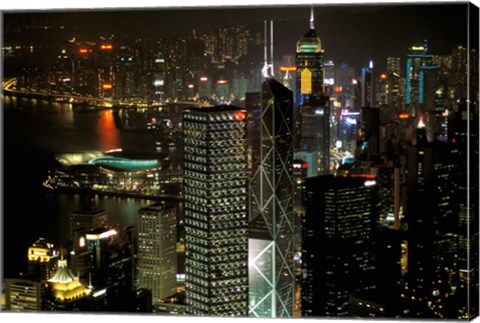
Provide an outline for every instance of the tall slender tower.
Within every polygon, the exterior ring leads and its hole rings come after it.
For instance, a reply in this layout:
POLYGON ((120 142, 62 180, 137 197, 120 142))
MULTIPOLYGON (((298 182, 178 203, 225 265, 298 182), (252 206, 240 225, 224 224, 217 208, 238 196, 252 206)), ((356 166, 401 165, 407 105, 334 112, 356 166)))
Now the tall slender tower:
POLYGON ((261 139, 260 166, 255 173, 251 184, 250 205, 249 262, 249 316, 256 317, 293 317, 295 282, 293 256, 293 242, 294 238, 293 217, 293 193, 294 188, 293 177, 293 93, 287 88, 272 78, 267 78, 262 86, 261 129, 260 135, 261 139))
POLYGON ((309 28, 306 34, 298 40, 296 50, 296 65, 297 69, 296 78, 296 87, 295 102, 297 107, 294 114, 295 124, 295 132, 296 150, 314 152, 318 155, 320 162, 316 173, 323 175, 329 173, 330 153, 330 131, 329 122, 330 116, 329 99, 324 92, 324 53, 320 39, 315 30, 313 8, 312 6, 309 28))
POLYGON ((321 41, 316 32, 315 28, 313 6, 311 9, 311 15, 309 23, 309 29, 305 35, 298 40, 296 47, 297 87, 296 85, 297 91, 295 99, 297 105, 301 105, 305 101, 309 101, 311 97, 320 97, 324 91, 323 87, 324 69, 324 52, 321 41))
POLYGON ((248 286, 248 251, 247 188, 246 111, 230 106, 217 106, 219 107, 192 108, 184 112, 183 119, 185 149, 184 162, 185 229, 186 233, 186 275, 185 279, 186 297, 189 314, 215 316, 247 316, 248 286))

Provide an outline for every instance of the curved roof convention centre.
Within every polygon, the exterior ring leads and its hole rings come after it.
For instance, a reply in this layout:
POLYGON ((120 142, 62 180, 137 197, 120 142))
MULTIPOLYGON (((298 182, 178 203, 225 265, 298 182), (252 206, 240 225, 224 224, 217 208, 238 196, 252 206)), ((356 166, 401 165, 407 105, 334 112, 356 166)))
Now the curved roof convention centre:
POLYGON ((112 168, 119 170, 132 171, 143 171, 160 166, 160 162, 157 160, 136 160, 125 158, 109 156, 101 156, 103 157, 98 157, 91 159, 87 163, 102 166, 112 168))

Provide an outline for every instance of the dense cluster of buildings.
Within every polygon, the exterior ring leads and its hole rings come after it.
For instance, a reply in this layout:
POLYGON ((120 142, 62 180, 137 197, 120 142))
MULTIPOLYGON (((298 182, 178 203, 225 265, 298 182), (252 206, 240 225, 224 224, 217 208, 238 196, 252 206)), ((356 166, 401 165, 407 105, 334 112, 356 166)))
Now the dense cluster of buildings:
MULTIPOLYGON (((40 239, 28 249, 29 274, 17 279, 5 279, 6 310, 75 310, 132 311, 215 316, 287 317, 361 317, 470 319, 478 315, 479 266, 478 261, 478 53, 459 44, 448 57, 430 54, 427 41, 412 45, 406 58, 388 57, 386 73, 377 73, 372 61, 356 76, 354 68, 324 60, 325 50, 316 30, 313 10, 307 33, 298 40, 294 59, 285 59, 295 66, 280 66, 278 76, 264 75, 261 85, 227 68, 247 54, 250 34, 245 28, 224 28, 202 35, 193 35, 183 40, 163 40, 155 56, 143 56, 142 52, 106 40, 104 44, 80 48, 78 66, 60 78, 69 78, 76 87, 88 80, 79 67, 98 62, 91 82, 98 82, 93 95, 121 97, 130 91, 129 81, 165 98, 224 97, 245 98, 240 108, 233 104, 184 109, 182 122, 184 143, 183 190, 185 214, 179 215, 175 207, 161 202, 138 211, 136 226, 122 231, 109 227, 106 213, 95 209, 71 214, 71 245, 58 248, 40 239), (210 64, 223 65, 230 75, 221 79, 210 74, 210 64), (177 232, 184 225, 184 241, 177 232), (139 76, 152 78, 148 81, 134 79, 139 76), (152 66, 141 65, 149 59, 152 66), (188 64, 181 60, 190 56, 188 64)), ((137 87, 132 96, 144 91, 137 87)))

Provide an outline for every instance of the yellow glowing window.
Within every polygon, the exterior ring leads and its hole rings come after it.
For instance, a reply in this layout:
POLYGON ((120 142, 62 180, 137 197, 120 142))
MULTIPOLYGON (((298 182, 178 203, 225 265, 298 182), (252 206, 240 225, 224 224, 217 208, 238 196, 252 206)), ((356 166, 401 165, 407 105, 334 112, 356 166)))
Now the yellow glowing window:
POLYGON ((301 72, 301 94, 311 94, 312 92, 312 74, 310 70, 306 68, 302 71, 301 72))

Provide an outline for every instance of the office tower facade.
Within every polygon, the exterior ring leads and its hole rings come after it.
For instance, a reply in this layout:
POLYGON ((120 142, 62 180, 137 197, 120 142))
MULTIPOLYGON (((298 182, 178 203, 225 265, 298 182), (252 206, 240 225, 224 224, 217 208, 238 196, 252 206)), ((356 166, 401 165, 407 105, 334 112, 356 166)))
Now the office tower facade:
POLYGON ((70 213, 70 236, 73 248, 73 252, 70 257, 70 266, 72 271, 79 276, 80 281, 84 284, 89 283, 89 275, 91 272, 94 265, 94 256, 88 245, 86 237, 87 231, 102 228, 107 225, 108 217, 108 211, 94 208, 86 208, 70 213))
POLYGON ((380 125, 381 120, 380 117, 380 108, 376 107, 362 107, 362 125, 361 130, 362 138, 366 144, 366 159, 371 161, 374 155, 378 154, 380 150, 380 140, 381 142, 380 125))
POLYGON ((70 236, 72 237, 74 231, 81 228, 85 230, 89 230, 98 228, 103 226, 107 224, 108 217, 108 213, 106 210, 93 209, 89 210, 83 210, 72 212, 70 216, 70 236))
POLYGON ((192 108, 184 112, 183 119, 185 152, 184 159, 184 189, 185 205, 186 255, 185 284, 188 313, 194 315, 247 316, 248 281, 247 200, 247 192, 246 111, 230 106, 218 106, 205 108, 192 108))
POLYGON ((426 128, 420 123, 417 132, 417 144, 408 148, 408 201, 407 205, 408 233, 408 288, 412 303, 413 315, 423 317, 444 317, 444 303, 448 301, 448 297, 453 295, 456 287, 455 276, 458 269, 458 260, 456 259, 458 218, 455 211, 454 163, 449 152, 447 144, 442 142, 426 142, 426 128))
POLYGON ((458 255, 459 279, 463 286, 462 295, 462 300, 465 307, 459 318, 471 318, 478 314, 479 268, 479 213, 479 126, 478 122, 479 118, 478 101, 468 102, 464 99, 458 101, 448 118, 448 139, 453 162, 455 166, 453 180, 456 188, 455 199, 458 215, 458 255))
POLYGON ((349 295, 374 288, 375 258, 374 244, 376 223, 375 180, 362 177, 347 177, 320 176, 305 179, 305 204, 306 209, 302 239, 302 317, 311 316, 348 316, 349 295))
POLYGON ((294 114, 295 134, 294 138, 297 150, 315 151, 318 154, 319 164, 318 174, 328 174, 329 170, 330 156, 330 113, 329 98, 325 95, 324 82, 324 51, 322 47, 321 41, 315 30, 313 10, 312 7, 309 29, 305 35, 298 40, 296 50, 296 84, 295 103, 297 107, 294 114))
POLYGON ((5 279, 4 285, 5 291, 5 308, 7 311, 20 312, 36 312, 44 310, 44 296, 46 292, 46 281, 40 281, 24 278, 19 279, 5 279))
POLYGON ((362 68, 361 81, 361 107, 376 107, 375 81, 374 74, 373 66, 373 62, 371 60, 368 67, 362 68))
POLYGON ((166 68, 165 58, 163 56, 159 55, 159 57, 155 58, 153 68, 153 82, 155 99, 161 102, 165 99, 165 90, 166 68))
POLYGON ((261 102, 261 92, 247 92, 246 95, 245 105, 246 115, 247 139, 247 151, 248 171, 248 175, 250 179, 258 168, 260 164, 260 150, 261 144, 259 138, 260 138, 261 102))
POLYGON ((405 103, 407 107, 407 112, 411 114, 411 116, 415 117, 419 114, 423 114, 422 107, 425 102, 425 72, 432 68, 433 55, 428 54, 428 50, 427 39, 422 43, 418 43, 411 46, 407 55, 406 66, 406 72, 405 79, 406 77, 405 92, 405 103))
POLYGON ((260 165, 252 180, 250 192, 249 239, 249 316, 258 317, 292 317, 294 306, 295 276, 293 260, 294 226, 293 202, 294 194, 293 169, 293 93, 271 77, 264 81, 262 88, 261 128, 260 132, 261 148, 261 159, 260 165))
POLYGON ((401 73, 400 57, 394 57, 391 56, 387 57, 387 73, 390 74, 396 73, 396 74, 400 75, 401 73))
POLYGON ((148 289, 152 291, 152 302, 155 303, 160 299, 170 296, 176 292, 177 284, 176 278, 177 270, 176 245, 177 240, 176 215, 176 208, 156 203, 139 210, 137 217, 138 250, 137 255, 137 275, 136 280, 138 289, 148 289))

